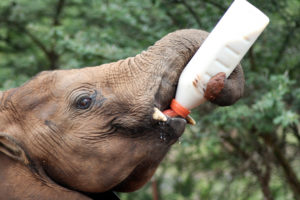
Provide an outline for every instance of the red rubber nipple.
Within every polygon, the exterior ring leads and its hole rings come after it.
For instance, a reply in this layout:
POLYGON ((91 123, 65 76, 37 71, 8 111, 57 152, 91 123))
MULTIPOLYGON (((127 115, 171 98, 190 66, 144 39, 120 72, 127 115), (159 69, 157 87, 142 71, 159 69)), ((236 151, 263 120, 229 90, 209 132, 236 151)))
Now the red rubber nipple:
POLYGON ((173 99, 170 106, 172 108, 164 111, 163 112, 164 114, 170 117, 174 117, 179 115, 180 116, 184 118, 185 118, 190 114, 190 110, 189 110, 181 105, 174 99, 173 99))

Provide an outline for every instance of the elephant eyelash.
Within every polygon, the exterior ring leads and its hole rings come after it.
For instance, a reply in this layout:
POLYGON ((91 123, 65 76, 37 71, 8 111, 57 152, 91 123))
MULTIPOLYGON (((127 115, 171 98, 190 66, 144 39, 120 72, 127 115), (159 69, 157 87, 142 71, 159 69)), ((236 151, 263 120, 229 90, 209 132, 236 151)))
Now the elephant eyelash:
POLYGON ((80 95, 79 95, 74 99, 72 107, 76 109, 76 110, 87 111, 91 110, 94 107, 100 108, 107 99, 100 93, 100 96, 99 93, 97 90, 93 90, 95 91, 92 94, 88 93, 83 93, 80 95), (82 99, 84 99, 85 98, 89 98, 91 99, 91 103, 88 108, 79 108, 78 106, 78 102, 82 99))
POLYGON ((87 96, 83 96, 83 97, 79 99, 76 103, 76 108, 78 109, 85 110, 91 107, 93 102, 93 99, 91 97, 87 96))
POLYGON ((103 103, 108 99, 104 97, 101 93, 101 92, 96 91, 98 90, 94 90, 94 92, 91 96, 91 98, 92 98, 94 102, 94 106, 96 106, 98 108, 102 107, 103 103), (98 96, 98 101, 97 99, 98 96))

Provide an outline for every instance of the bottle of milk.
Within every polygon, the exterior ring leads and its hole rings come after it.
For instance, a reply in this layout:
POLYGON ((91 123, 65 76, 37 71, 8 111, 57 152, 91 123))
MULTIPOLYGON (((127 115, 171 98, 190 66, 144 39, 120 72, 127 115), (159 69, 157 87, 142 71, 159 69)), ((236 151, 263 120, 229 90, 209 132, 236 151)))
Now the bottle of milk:
POLYGON ((226 77, 228 77, 258 37, 269 23, 269 18, 263 13, 255 7, 245 0, 235 0, 215 27, 187 65, 180 76, 175 98, 170 105, 171 110, 164 111, 164 114, 171 116, 175 116, 179 115, 186 118, 190 112, 190 110, 205 102, 204 93, 208 81, 215 75, 220 72, 226 73, 226 77))

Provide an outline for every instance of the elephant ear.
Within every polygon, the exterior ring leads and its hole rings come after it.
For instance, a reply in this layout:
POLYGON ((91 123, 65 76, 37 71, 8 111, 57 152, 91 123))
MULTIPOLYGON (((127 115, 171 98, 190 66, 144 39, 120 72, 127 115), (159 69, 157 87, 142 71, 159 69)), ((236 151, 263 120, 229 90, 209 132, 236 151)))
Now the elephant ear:
POLYGON ((13 159, 21 162, 27 165, 29 162, 25 152, 21 146, 11 137, 4 133, 0 133, 0 152, 1 152, 13 159))

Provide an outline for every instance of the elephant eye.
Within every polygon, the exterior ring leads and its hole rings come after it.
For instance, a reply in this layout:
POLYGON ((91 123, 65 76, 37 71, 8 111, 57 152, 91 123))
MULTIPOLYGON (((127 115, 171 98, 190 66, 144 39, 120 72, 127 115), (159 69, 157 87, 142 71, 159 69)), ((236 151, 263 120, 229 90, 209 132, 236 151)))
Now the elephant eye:
POLYGON ((76 107, 79 109, 85 109, 89 108, 92 103, 92 98, 90 97, 81 97, 77 102, 76 107))

